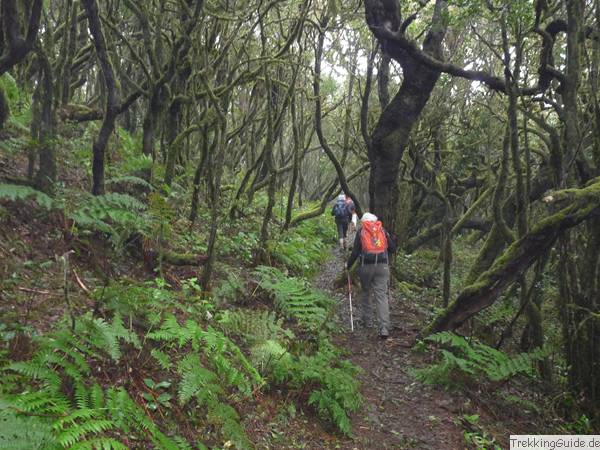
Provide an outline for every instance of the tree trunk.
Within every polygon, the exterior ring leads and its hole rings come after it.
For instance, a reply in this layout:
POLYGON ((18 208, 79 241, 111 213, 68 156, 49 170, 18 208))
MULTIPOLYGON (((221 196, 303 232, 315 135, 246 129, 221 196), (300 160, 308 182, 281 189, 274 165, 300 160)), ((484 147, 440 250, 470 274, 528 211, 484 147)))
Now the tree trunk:
POLYGON ((319 33, 315 55, 314 77, 313 82, 313 91, 315 99, 315 129, 321 146, 335 168, 343 192, 353 200, 357 213, 361 215, 361 208, 358 199, 350 189, 348 184, 342 167, 327 142, 322 129, 322 108, 320 94, 320 86, 321 66, 325 34, 329 20, 329 16, 324 16, 321 20, 319 26, 319 33))
POLYGON ((208 141, 208 128, 206 125, 203 129, 202 138, 202 153, 194 174, 193 187, 190 214, 189 221, 190 219, 190 226, 193 226, 197 218, 199 198, 200 184, 201 178, 205 168, 209 150, 208 141))
POLYGON ((81 0, 88 18, 89 27, 103 75, 106 91, 106 101, 104 119, 97 139, 93 145, 93 158, 92 171, 93 177, 92 194, 97 195, 103 195, 105 190, 104 184, 105 170, 104 165, 105 157, 105 153, 110 136, 114 129, 115 120, 118 113, 118 98, 117 87, 114 73, 107 49, 106 42, 103 32, 96 0, 81 0))
POLYGON ((467 319, 493 303, 507 285, 513 282, 555 243, 558 238, 567 230, 586 220, 600 216, 600 183, 595 183, 585 188, 579 189, 569 189, 553 194, 554 199, 561 199, 565 198, 571 202, 557 212, 542 220, 525 235, 510 246, 488 271, 481 274, 475 282, 465 287, 454 302, 442 313, 437 317, 427 331, 432 332, 455 329, 464 323, 467 319))
POLYGON ((49 194, 53 193, 57 175, 55 148, 55 123, 53 93, 53 78, 51 65, 46 56, 42 51, 38 51, 38 58, 41 68, 40 74, 41 94, 39 125, 37 138, 38 140, 39 168, 35 178, 35 184, 36 188, 49 194))
MULTIPOLYGON (((399 200, 398 179, 400 162, 409 139, 410 133, 425 106, 440 75, 439 71, 425 66, 377 31, 386 27, 398 32, 400 26, 398 5, 380 0, 365 0, 365 7, 367 22, 386 53, 401 64, 403 71, 403 80, 399 91, 382 113, 372 134, 372 144, 368 155, 371 163, 370 184, 372 203, 369 208, 381 218, 389 230, 395 231, 399 222, 396 206, 399 200)), ((447 26, 445 17, 446 3, 442 0, 437 0, 431 24, 423 45, 423 52, 441 59, 442 53, 442 43, 447 26)))

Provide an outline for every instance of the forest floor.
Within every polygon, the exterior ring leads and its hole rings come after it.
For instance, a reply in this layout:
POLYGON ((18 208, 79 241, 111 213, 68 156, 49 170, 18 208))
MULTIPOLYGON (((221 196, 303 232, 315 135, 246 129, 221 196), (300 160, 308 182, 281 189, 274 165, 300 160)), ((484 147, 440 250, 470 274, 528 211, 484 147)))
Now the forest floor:
POLYGON ((551 426, 539 411, 535 413, 522 405, 509 406, 501 399, 511 397, 509 391, 522 399, 524 392, 518 387, 465 385, 457 389, 447 389, 426 385, 416 380, 411 373, 412 369, 423 367, 431 362, 431 354, 413 351, 419 333, 428 321, 427 314, 414 299, 403 298, 395 288, 390 291, 390 310, 392 326, 389 339, 379 340, 376 328, 366 329, 356 324, 360 314, 360 284, 353 281, 353 299, 354 333, 350 329, 348 287, 336 288, 333 281, 340 278, 347 256, 337 248, 331 251, 331 256, 320 269, 313 283, 339 302, 337 319, 341 331, 333 341, 347 352, 347 356, 351 362, 362 369, 360 376, 365 403, 361 411, 353 415, 352 423, 354 435, 352 439, 334 448, 355 449, 393 449, 452 450, 478 448, 492 449, 507 448, 510 434, 538 433, 551 426), (469 434, 472 440, 481 442, 481 447, 465 441, 465 433, 469 434))
MULTIPOLYGON (((339 303, 337 318, 339 332, 333 336, 333 342, 345 352, 345 357, 362 370, 359 376, 365 401, 361 410, 351 416, 353 435, 348 438, 342 436, 284 392, 266 392, 252 404, 241 407, 247 432, 258 449, 335 449, 361 450, 392 449, 453 450, 477 448, 508 448, 509 434, 539 433, 554 428, 547 415, 527 406, 531 386, 511 382, 502 384, 466 383, 454 389, 429 386, 417 381, 411 373, 412 369, 426 366, 432 359, 431 353, 414 351, 418 334, 430 317, 433 298, 418 299, 402 297, 397 289, 391 291, 390 307, 393 328, 389 339, 381 342, 375 330, 355 326, 354 332, 350 332, 347 288, 335 286, 342 273, 345 255, 336 249, 332 249, 329 257, 319 269, 312 283, 339 303), (465 431, 485 443, 479 447, 465 443, 465 431), (508 404, 508 397, 522 399, 522 403, 508 404)), ((42 266, 44 261, 56 261, 65 249, 64 237, 54 224, 46 222, 47 217, 16 206, 7 210, 0 232, 0 279, 4 279, 4 289, 18 291, 29 298, 17 307, 0 293, 0 316, 30 318, 29 325, 36 333, 45 333, 64 313, 61 266, 57 261, 48 267, 42 266)), ((94 283, 90 274, 111 267, 105 248, 91 246, 87 257, 73 259, 72 265, 89 285, 94 283)), ((124 257, 119 260, 118 271, 110 274, 113 279, 143 278, 137 261, 124 257)), ((70 294, 83 311, 91 306, 89 299, 77 288, 70 294)), ((355 282, 353 290, 354 318, 359 317, 359 285, 355 282)))
MULTIPOLYGON (((348 357, 352 363, 362 368, 361 379, 365 404, 362 411, 354 415, 353 426, 355 439, 343 448, 357 449, 456 449, 465 448, 461 427, 454 422, 461 407, 447 392, 425 386, 415 382, 408 372, 409 368, 424 364, 410 352, 422 323, 422 318, 392 292, 390 304, 392 327, 389 340, 379 340, 376 328, 367 329, 355 324, 354 332, 350 332, 350 318, 347 288, 334 290, 332 281, 338 277, 343 268, 345 260, 337 249, 332 252, 331 257, 321 269, 315 283, 317 287, 333 296, 339 302, 338 317, 340 328, 347 331, 338 335, 335 343, 348 351, 348 357)), ((355 321, 360 315, 359 286, 353 286, 353 314, 355 321)))

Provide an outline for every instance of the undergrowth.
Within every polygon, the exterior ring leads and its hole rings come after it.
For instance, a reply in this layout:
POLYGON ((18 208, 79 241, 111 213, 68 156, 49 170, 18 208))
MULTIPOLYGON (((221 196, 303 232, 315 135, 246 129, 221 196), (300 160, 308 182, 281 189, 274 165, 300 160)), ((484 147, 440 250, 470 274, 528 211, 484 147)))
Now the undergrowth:
MULTIPOLYGON (((193 279, 182 282, 181 294, 176 292, 159 279, 143 283, 114 282, 93 291, 92 296, 106 318, 95 316, 65 317, 51 333, 35 337, 33 356, 23 361, 11 361, 5 351, 0 354, 3 381, 0 393, 0 442, 3 448, 109 449, 142 448, 148 445, 164 449, 207 448, 215 445, 241 449, 253 448, 238 408, 241 404, 252 401, 256 392, 276 389, 305 402, 322 418, 329 421, 343 434, 351 434, 349 414, 358 409, 362 401, 355 376, 357 371, 329 342, 325 326, 332 312, 333 302, 323 294, 311 288, 305 279, 287 276, 281 269, 261 266, 252 274, 272 300, 275 311, 244 309, 218 309, 219 300, 216 295, 208 298, 193 279), (188 424, 201 433, 202 443, 187 434, 177 435, 183 415, 188 424), (15 426, 27 426, 28 432, 17 435, 12 432, 15 426), (290 327, 298 327, 301 333, 297 335, 290 327)), ((37 193, 23 190, 14 197, 24 199, 37 193)), ((242 290, 245 285, 237 283, 235 290, 242 290)))
POLYGON ((273 267, 259 266, 254 273, 258 278, 260 286, 274 296, 275 307, 285 316, 296 321, 301 327, 314 331, 326 326, 330 323, 333 306, 333 301, 324 294, 312 288, 306 280, 285 275, 281 270, 273 267))
MULTIPOLYGON (((334 302, 324 294, 312 288, 304 277, 313 273, 326 256, 332 228, 318 220, 306 221, 280 236, 273 229, 267 251, 276 267, 260 266, 247 277, 239 266, 251 262, 257 248, 260 219, 247 222, 237 221, 221 225, 218 248, 218 263, 227 268, 211 293, 203 290, 195 277, 180 281, 181 291, 175 291, 161 277, 144 283, 121 278, 89 292, 95 312, 74 316, 73 309, 44 336, 27 331, 32 338, 31 352, 11 361, 8 350, 11 338, 0 340, 0 449, 115 449, 140 448, 180 449, 197 448, 254 448, 245 429, 244 405, 253 403, 258 392, 285 392, 286 400, 302 402, 346 436, 352 433, 349 416, 363 403, 356 377, 358 370, 329 342, 334 302), (259 295, 269 310, 239 301, 259 295)), ((64 230, 81 239, 91 233, 103 235, 116 248, 121 248, 132 234, 140 234, 159 243, 173 238, 179 245, 203 252, 205 232, 181 232, 169 193, 157 193, 152 186, 126 169, 129 162, 137 169, 144 168, 133 161, 138 142, 120 132, 123 162, 108 178, 107 187, 132 186, 151 193, 139 197, 116 192, 94 197, 80 191, 59 188, 54 198, 28 187, 1 184, 0 199, 34 204, 63 218, 64 230)))
POLYGON ((31 200, 47 210, 56 210, 62 212, 66 223, 71 222, 70 233, 84 234, 89 231, 105 233, 116 248, 120 247, 126 238, 135 232, 149 234, 150 217, 146 215, 146 205, 137 199, 127 194, 112 193, 96 196, 78 191, 65 191, 61 197, 52 198, 45 194, 30 187, 7 184, 0 184, 0 200, 20 201, 31 200))
POLYGON ((269 251, 273 259, 277 262, 287 267, 295 273, 301 275, 308 276, 312 275, 319 266, 329 256, 329 247, 328 242, 332 241, 332 234, 333 227, 326 223, 320 220, 303 221, 297 226, 280 235, 279 238, 269 241, 268 246, 269 251))
POLYGON ((428 384, 439 384, 448 386, 457 380, 458 375, 477 380, 481 378, 492 381, 502 381, 517 375, 533 376, 535 372, 535 363, 544 359, 549 355, 546 349, 537 349, 529 353, 522 353, 512 357, 502 352, 475 340, 469 341, 451 332, 440 332, 425 338, 426 342, 436 345, 440 360, 426 368, 412 370, 413 375, 419 380, 428 384))

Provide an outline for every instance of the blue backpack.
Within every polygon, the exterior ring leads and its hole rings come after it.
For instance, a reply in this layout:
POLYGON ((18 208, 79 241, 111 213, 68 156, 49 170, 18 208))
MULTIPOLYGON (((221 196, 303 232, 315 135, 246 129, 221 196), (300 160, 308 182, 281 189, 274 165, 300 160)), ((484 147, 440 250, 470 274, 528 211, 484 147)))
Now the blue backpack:
POLYGON ((347 205, 345 201, 346 200, 339 200, 334 204, 332 212, 335 217, 341 219, 346 217, 349 215, 348 212, 347 205))

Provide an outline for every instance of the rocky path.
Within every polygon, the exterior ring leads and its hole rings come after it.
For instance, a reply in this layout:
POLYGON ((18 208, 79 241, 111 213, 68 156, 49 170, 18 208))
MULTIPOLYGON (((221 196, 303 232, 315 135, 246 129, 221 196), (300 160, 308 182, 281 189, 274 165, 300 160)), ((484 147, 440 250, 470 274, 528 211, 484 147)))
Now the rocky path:
MULTIPOLYGON (((354 438, 344 444, 344 449, 389 449, 456 450, 466 448, 460 424, 456 422, 463 408, 461 402, 442 390, 423 385, 415 380, 409 373, 410 368, 423 366, 422 355, 416 355, 411 349, 417 334, 423 325, 423 319, 416 310, 392 291, 390 303, 392 328, 388 341, 379 340, 375 329, 365 329, 356 325, 352 334, 350 325, 347 288, 335 289, 334 282, 343 269, 344 259, 337 248, 321 269, 314 281, 315 285, 340 302, 338 318, 342 332, 334 339, 337 345, 347 350, 349 359, 364 370, 360 376, 365 403, 361 411, 353 415, 354 438)), ((358 297, 360 290, 359 283, 354 283, 353 290, 354 318, 360 317, 358 297)))

